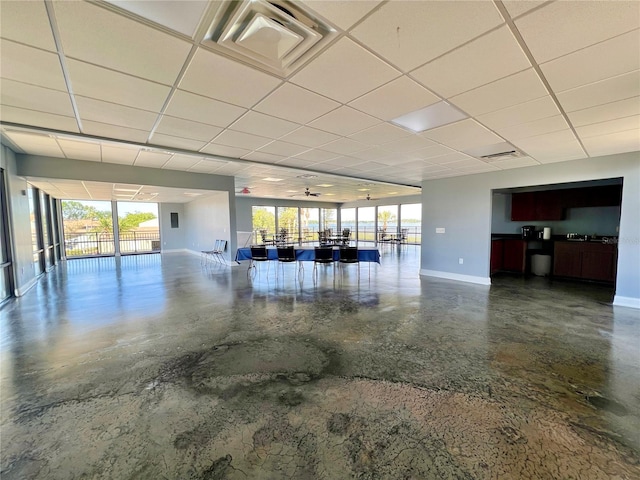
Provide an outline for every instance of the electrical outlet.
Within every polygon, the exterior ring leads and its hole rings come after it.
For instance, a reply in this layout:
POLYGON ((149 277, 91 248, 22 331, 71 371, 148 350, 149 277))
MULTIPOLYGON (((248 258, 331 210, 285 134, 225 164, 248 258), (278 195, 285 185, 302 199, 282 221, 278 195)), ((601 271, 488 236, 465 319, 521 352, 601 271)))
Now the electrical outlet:
POLYGON ((445 227, 436 227, 435 232, 437 234, 444 234, 445 232, 445 227))
POLYGON ((459 264, 463 264, 464 262, 463 258, 459 258, 459 264))

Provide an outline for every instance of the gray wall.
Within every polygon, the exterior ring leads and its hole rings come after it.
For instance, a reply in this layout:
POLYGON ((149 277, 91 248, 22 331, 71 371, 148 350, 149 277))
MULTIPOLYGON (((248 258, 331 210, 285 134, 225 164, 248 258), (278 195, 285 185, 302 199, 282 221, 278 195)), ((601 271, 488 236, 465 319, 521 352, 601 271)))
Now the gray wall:
POLYGON ((17 175, 16 157, 13 151, 6 146, 1 145, 0 166, 5 170, 7 185, 7 193, 9 216, 9 226, 12 238, 13 269, 15 284, 15 295, 23 295, 35 282, 35 272, 33 262, 33 255, 28 197, 26 193, 28 186, 25 179, 17 175))
POLYGON ((457 177, 423 182, 422 197, 423 204, 421 273, 430 275, 459 277, 480 283, 489 282, 489 271, 492 201, 492 190, 499 189, 620 177, 624 178, 619 235, 616 298, 621 297, 640 300, 640 222, 637 215, 640 210, 640 152, 634 152, 576 161, 571 161, 462 177, 457 177), (445 227, 446 234, 435 234, 435 227, 445 227), (460 266, 458 258, 463 258, 464 263, 460 266))
POLYGON ((563 235, 569 233, 577 233, 604 236, 617 236, 620 216, 620 206, 570 208, 565 211, 565 220, 559 221, 511 221, 511 205, 512 195, 507 193, 494 193, 492 200, 492 233, 512 234, 521 233, 522 225, 535 225, 537 230, 542 230, 543 227, 551 227, 553 235, 563 235))
POLYGON ((178 250, 187 248, 186 239, 186 227, 185 204, 181 203, 159 203, 159 215, 160 237, 162 242, 161 249, 163 251, 178 250), (171 228, 171 213, 178 213, 178 228, 171 228))
POLYGON ((228 246, 224 256, 228 259, 234 258, 236 249, 235 226, 232 234, 231 230, 229 197, 227 192, 216 192, 206 197, 197 199, 185 204, 186 229, 185 234, 186 248, 196 253, 205 250, 211 250, 214 246, 215 240, 227 240, 228 246))

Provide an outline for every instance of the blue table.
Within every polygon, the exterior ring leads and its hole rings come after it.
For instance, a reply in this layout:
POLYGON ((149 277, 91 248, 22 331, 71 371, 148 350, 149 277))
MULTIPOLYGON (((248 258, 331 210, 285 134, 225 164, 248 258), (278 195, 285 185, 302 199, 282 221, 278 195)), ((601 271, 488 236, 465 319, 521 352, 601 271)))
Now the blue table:
MULTIPOLYGON (((380 252, 375 248, 358 248, 358 260, 361 262, 373 262, 380 263, 380 252)), ((315 261, 315 250, 312 248, 296 248, 295 251, 297 261, 315 261)), ((237 261, 248 260, 252 260, 251 251, 249 247, 239 248, 237 251, 235 260, 237 261)), ((277 248, 267 248, 267 255, 270 260, 277 260, 277 248)), ((333 249, 333 256, 335 261, 338 261, 339 257, 339 249, 333 249)))

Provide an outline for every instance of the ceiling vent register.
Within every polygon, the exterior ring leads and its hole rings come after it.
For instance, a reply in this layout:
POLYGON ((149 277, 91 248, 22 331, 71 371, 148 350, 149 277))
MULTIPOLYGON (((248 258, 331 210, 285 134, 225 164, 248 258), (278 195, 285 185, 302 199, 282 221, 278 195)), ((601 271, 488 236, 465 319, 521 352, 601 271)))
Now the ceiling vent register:
POLYGON ((337 31, 298 3, 283 1, 246 0, 222 2, 203 44, 219 52, 282 77, 286 77, 302 66, 312 57, 328 46, 337 35, 337 31))

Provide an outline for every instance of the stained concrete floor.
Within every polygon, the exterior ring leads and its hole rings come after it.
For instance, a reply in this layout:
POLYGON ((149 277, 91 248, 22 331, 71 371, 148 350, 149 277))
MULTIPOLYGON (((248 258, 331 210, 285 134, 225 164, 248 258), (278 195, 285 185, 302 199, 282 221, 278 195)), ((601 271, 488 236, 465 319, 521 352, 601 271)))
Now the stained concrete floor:
POLYGON ((496 278, 490 287, 419 277, 417 248, 383 249, 382 265, 362 266, 359 283, 355 265, 334 277, 331 268, 322 269, 314 283, 310 264, 299 280, 290 264, 277 277, 263 265, 253 280, 247 278, 246 267, 200 266, 200 259, 188 253, 67 261, 45 276, 31 292, 1 309, 1 478, 6 479, 524 479, 640 479, 640 311, 608 305, 612 290, 598 286, 505 277, 496 278))

